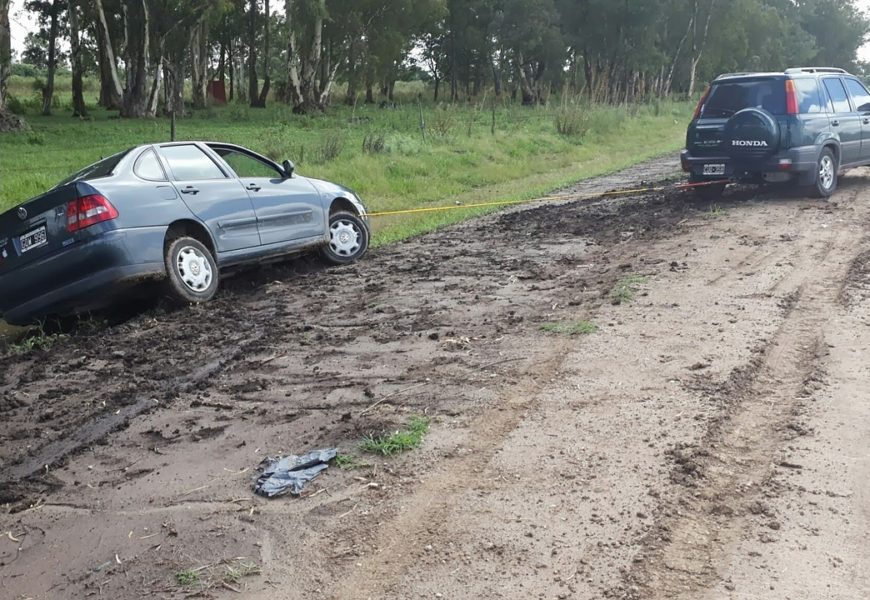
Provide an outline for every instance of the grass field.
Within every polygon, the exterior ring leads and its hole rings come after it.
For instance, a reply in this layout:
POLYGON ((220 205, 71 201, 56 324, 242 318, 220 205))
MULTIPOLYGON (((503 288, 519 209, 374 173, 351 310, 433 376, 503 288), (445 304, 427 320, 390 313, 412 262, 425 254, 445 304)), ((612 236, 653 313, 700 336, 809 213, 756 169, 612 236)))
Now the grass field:
MULTIPOLYGON (((681 146, 691 109, 686 103, 662 102, 654 105, 609 107, 566 106, 526 108, 503 102, 496 103, 494 135, 490 99, 477 104, 457 106, 423 106, 425 138, 420 126, 421 109, 414 101, 386 109, 375 106, 337 107, 325 115, 295 116, 288 106, 276 103, 263 111, 236 104, 199 111, 177 122, 177 139, 208 139, 240 143, 277 160, 293 159, 300 174, 337 181, 357 191, 372 211, 461 203, 532 198, 567 183, 615 170, 681 146), (565 133, 557 132, 557 121, 565 133)), ((80 167, 132 145, 169 140, 168 119, 134 121, 114 119, 113 113, 94 109, 88 120, 72 119, 66 106, 60 105, 53 117, 43 117, 30 110, 26 116, 31 131, 17 134, 0 134, 0 211, 40 193, 80 167)), ((375 219, 375 245, 399 239, 477 214, 487 209, 467 209, 437 213, 375 219)))

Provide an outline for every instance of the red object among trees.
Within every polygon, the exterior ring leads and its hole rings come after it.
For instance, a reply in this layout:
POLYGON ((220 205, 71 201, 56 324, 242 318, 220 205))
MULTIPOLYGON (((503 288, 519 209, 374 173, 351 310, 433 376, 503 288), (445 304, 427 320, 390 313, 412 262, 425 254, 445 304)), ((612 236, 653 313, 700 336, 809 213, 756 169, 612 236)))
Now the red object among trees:
POLYGON ((226 104, 227 102, 225 84, 223 81, 217 80, 209 82, 207 86, 207 94, 212 100, 214 102, 218 104, 226 104))

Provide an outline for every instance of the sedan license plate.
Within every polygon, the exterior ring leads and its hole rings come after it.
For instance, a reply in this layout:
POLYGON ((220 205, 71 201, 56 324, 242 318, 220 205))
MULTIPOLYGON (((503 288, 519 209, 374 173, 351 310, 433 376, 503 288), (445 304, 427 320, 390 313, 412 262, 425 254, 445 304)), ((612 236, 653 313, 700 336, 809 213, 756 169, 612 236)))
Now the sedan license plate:
POLYGON ((725 164, 705 164, 703 167, 703 175, 725 175, 725 164))
POLYGON ((20 239, 21 250, 22 254, 34 249, 41 247, 47 244, 47 234, 46 227, 43 225, 34 230, 28 232, 21 236, 20 239))

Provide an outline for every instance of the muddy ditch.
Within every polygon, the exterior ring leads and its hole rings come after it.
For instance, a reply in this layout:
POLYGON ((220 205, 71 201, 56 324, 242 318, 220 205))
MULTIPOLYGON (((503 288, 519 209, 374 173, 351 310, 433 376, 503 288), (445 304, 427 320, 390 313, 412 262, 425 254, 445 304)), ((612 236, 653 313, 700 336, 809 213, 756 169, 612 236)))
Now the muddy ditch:
MULTIPOLYGON (((485 373, 509 381, 514 365, 508 336, 519 331, 536 331, 542 323, 561 320, 606 301, 615 283, 631 273, 651 274, 670 265, 646 262, 639 241, 665 235, 688 216, 709 209, 685 192, 669 192, 622 199, 540 206, 479 219, 376 251, 360 264, 327 271, 310 258, 264 268, 231 279, 217 300, 209 304, 175 311, 151 310, 115 327, 59 341, 51 350, 3 357, 5 367, 0 377, 0 455, 6 498, 18 480, 63 463, 65 455, 97 442, 111 429, 128 425, 125 418, 106 419, 150 410, 194 403, 233 406, 223 417, 242 415, 257 422, 297 419, 298 415, 325 412, 346 415, 391 394, 403 394, 401 401, 407 409, 437 408, 458 413, 472 410, 485 399, 469 396, 467 388, 485 373), (63 442, 70 431, 90 431, 73 444, 63 442), (415 384, 412 395, 401 391, 415 384)), ((366 415, 346 428, 310 436, 313 443, 377 428, 383 424, 365 425, 366 415)))

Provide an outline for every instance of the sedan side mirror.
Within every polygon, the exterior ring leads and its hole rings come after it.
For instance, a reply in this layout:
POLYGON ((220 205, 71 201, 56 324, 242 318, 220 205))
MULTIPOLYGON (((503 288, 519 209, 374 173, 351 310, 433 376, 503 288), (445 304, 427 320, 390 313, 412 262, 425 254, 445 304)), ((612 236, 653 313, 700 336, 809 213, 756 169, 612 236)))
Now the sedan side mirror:
POLYGON ((295 170, 295 166, 293 162, 289 160, 283 160, 282 167, 284 172, 287 178, 292 178, 295 170))

